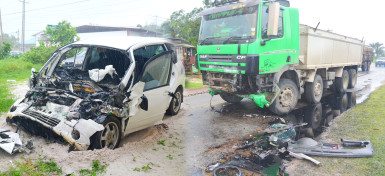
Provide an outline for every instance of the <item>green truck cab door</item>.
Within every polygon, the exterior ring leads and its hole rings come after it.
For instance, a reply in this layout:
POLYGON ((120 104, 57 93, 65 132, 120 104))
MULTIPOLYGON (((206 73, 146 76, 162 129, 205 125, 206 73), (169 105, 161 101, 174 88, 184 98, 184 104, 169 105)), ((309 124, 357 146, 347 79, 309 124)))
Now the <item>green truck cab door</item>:
POLYGON ((280 6, 279 11, 278 30, 277 35, 268 35, 269 8, 269 4, 265 3, 260 5, 259 18, 258 32, 259 44, 257 39, 258 52, 259 54, 259 74, 263 74, 279 72, 284 65, 292 65, 298 64, 299 48, 299 34, 298 13, 297 9, 294 9, 293 17, 291 12, 291 8, 280 6))

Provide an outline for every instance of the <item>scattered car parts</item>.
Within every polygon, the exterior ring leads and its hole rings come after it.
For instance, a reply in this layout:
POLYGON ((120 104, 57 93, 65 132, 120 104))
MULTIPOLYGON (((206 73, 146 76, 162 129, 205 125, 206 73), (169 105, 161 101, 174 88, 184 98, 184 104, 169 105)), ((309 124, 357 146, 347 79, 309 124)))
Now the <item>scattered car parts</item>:
POLYGON ((19 134, 17 133, 12 132, 9 130, 1 130, 0 128, 0 148, 1 148, 5 151, 10 154, 13 154, 17 152, 23 152, 30 153, 33 148, 33 145, 32 140, 28 140, 24 145, 22 142, 22 140, 19 134))
POLYGON ((310 138, 302 138, 297 141, 293 141, 289 143, 287 150, 291 152, 302 153, 308 155, 318 156, 333 157, 369 157, 373 156, 373 152, 372 143, 369 141, 350 141, 341 139, 342 145, 338 144, 334 144, 318 142, 310 138))

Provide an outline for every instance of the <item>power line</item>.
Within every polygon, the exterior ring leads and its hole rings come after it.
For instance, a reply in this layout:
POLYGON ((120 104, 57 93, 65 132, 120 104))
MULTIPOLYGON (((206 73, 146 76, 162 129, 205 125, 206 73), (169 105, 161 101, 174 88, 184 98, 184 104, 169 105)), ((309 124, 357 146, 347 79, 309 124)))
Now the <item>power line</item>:
MULTIPOLYGON (((64 6, 68 5, 75 4, 83 2, 89 1, 91 0, 81 0, 83 1, 78 1, 70 3, 63 4, 52 6, 46 7, 35 9, 29 10, 24 12, 28 12, 40 10, 47 9, 55 7, 64 6)), ((12 13, 5 14, 2 16, 5 16, 17 14, 24 13, 22 12, 16 12, 12 13)))

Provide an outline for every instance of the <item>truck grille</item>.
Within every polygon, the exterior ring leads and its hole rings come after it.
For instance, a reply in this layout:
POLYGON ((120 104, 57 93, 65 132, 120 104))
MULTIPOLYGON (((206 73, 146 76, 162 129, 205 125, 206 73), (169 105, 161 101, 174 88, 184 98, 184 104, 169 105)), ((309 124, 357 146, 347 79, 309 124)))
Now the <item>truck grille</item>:
POLYGON ((53 127, 57 126, 60 122, 60 120, 55 118, 50 117, 41 113, 31 110, 27 109, 28 110, 23 111, 23 113, 37 119, 42 122, 52 127, 53 127))

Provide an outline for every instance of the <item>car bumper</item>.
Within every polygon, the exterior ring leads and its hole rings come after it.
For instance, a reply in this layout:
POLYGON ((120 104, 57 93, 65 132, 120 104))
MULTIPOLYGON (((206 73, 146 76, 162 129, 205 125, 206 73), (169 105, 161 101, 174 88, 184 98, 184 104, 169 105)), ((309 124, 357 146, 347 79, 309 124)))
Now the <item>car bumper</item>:
MULTIPOLYGON (((21 100, 17 100, 11 109, 6 115, 11 123, 17 120, 19 123, 23 123, 25 118, 35 122, 44 127, 47 128, 61 137, 70 144, 74 146, 78 150, 87 150, 90 145, 90 137, 97 132, 104 129, 103 125, 99 124, 94 121, 89 119, 87 120, 83 119, 75 120, 66 120, 64 117, 61 119, 54 117, 49 114, 42 112, 33 110, 27 103, 21 103, 20 104, 21 100)), ((27 123, 27 121, 24 122, 27 123)))

